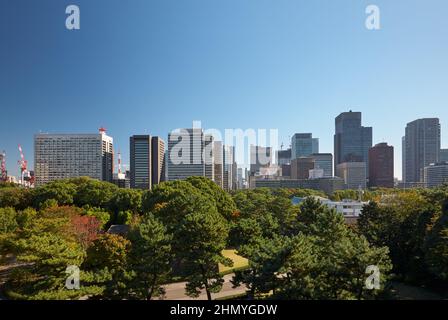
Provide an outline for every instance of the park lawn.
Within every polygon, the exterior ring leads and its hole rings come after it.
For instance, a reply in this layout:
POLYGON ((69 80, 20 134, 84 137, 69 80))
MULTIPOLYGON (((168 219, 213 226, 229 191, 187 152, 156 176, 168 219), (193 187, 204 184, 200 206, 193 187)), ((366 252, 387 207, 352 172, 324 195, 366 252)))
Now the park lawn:
POLYGON ((232 270, 243 268, 247 266, 248 266, 248 261, 247 259, 243 257, 238 255, 234 249, 227 249, 222 251, 222 253, 226 258, 230 258, 233 262, 233 267, 226 267, 221 264, 219 264, 219 272, 222 273, 226 273, 232 270))

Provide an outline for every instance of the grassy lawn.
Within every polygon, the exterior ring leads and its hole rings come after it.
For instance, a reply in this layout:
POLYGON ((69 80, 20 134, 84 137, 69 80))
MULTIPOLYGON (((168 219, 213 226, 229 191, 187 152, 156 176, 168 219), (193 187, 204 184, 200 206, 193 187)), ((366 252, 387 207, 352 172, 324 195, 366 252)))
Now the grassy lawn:
POLYGON ((232 249, 227 249, 222 252, 225 257, 230 258, 233 262, 233 267, 224 267, 223 265, 219 264, 219 272, 222 273, 226 273, 232 270, 242 268, 248 266, 248 261, 247 259, 236 254, 236 250, 232 249))

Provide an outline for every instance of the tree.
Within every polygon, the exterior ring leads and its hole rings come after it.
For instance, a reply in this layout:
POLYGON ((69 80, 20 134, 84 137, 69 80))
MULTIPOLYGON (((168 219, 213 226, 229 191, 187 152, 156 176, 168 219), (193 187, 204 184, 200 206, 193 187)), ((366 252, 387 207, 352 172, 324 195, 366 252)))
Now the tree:
POLYGON ((184 217, 179 226, 179 231, 174 234, 174 238, 178 245, 179 251, 177 252, 182 260, 185 268, 185 272, 187 280, 186 291, 189 296, 196 297, 200 294, 200 289, 205 289, 208 300, 211 300, 211 293, 216 293, 220 291, 224 282, 223 278, 219 273, 218 266, 219 262, 225 266, 232 266, 232 261, 222 255, 222 251, 225 247, 228 234, 228 227, 224 218, 219 214, 214 206, 207 202, 207 198, 198 199, 194 211, 184 217))
POLYGON ((118 193, 118 187, 111 183, 90 179, 82 178, 69 180, 73 183, 77 185, 77 191, 74 199, 74 203, 79 207, 84 207, 82 206, 88 205, 91 207, 104 208, 108 207, 112 198, 117 191, 118 193))
POLYGON ((23 210, 28 207, 32 206, 32 194, 29 189, 14 187, 6 187, 4 188, 0 188, 0 207, 11 207, 17 210, 23 210))
POLYGON ((201 193, 206 196, 213 200, 218 211, 225 219, 229 220, 233 219, 237 210, 235 203, 230 195, 226 192, 214 182, 208 178, 202 177, 189 177, 186 181, 188 182, 201 193))
POLYGON ((171 251, 171 243, 172 237, 166 233, 166 229, 152 214, 148 214, 143 217, 140 223, 131 230, 129 237, 132 245, 129 257, 129 267, 132 273, 132 278, 128 286, 133 296, 139 299, 145 299, 149 300, 153 297, 163 295, 164 291, 161 284, 166 283, 170 271, 171 251))
POLYGON ((112 211, 116 213, 123 211, 130 211, 134 214, 141 213, 142 199, 143 193, 141 190, 133 189, 118 189, 114 194, 110 201, 109 206, 112 211))
POLYGON ((120 299, 128 295, 128 291, 127 284, 130 278, 128 267, 128 252, 130 248, 130 241, 118 235, 106 233, 98 237, 87 250, 87 256, 82 266, 83 269, 87 271, 89 285, 102 287, 101 297, 109 299, 120 299))
POLYGON ((16 211, 12 208, 0 208, 0 234, 6 234, 15 232, 19 226, 16 219, 17 215, 16 211))
POLYGON ((35 208, 40 209, 47 200, 53 200, 57 201, 57 204, 61 206, 72 205, 74 202, 74 198, 76 194, 77 190, 76 185, 67 181, 63 180, 60 180, 48 183, 35 189, 33 193, 34 203, 35 208))

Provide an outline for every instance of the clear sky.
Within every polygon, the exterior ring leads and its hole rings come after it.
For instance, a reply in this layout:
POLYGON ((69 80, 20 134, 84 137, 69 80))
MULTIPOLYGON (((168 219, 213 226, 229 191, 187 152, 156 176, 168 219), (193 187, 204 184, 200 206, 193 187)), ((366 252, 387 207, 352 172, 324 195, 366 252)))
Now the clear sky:
POLYGON ((133 0, 129 1, 113 0, 0 0, 0 150, 6 149, 10 173, 17 174, 18 144, 22 144, 26 158, 33 164, 33 134, 40 132, 85 133, 95 132, 103 125, 114 138, 116 150, 121 149, 124 163, 128 163, 129 135, 136 134, 160 135, 166 140, 168 131, 181 127, 190 127, 193 120, 201 120, 204 128, 278 128, 281 141, 288 145, 289 136, 296 132, 311 132, 320 139, 320 152, 333 152, 334 117, 344 110, 362 111, 364 125, 373 127, 374 143, 386 141, 395 146, 395 175, 401 178, 401 139, 407 122, 423 117, 439 117, 442 124, 442 145, 447 146, 448 118, 448 0, 133 0), (370 4, 378 5, 381 11, 381 30, 371 32, 365 28, 365 8, 370 4), (79 5, 81 12, 81 30, 70 31, 65 28, 65 7, 70 4, 79 5))

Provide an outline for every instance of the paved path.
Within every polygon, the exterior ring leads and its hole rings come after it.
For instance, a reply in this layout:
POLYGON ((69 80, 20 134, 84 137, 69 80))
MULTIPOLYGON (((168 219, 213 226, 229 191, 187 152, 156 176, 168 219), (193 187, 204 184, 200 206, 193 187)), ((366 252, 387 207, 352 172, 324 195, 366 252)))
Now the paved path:
MULTIPOLYGON (((169 284, 165 286, 166 293, 165 300, 207 300, 207 295, 204 289, 198 298, 191 298, 185 294, 185 286, 186 282, 180 282, 178 283, 169 284)), ((216 299, 234 295, 243 294, 246 292, 246 288, 244 285, 236 288, 232 288, 232 283, 229 281, 233 278, 234 274, 231 274, 224 276, 224 282, 222 290, 219 293, 215 294, 212 293, 212 299, 216 299)))

